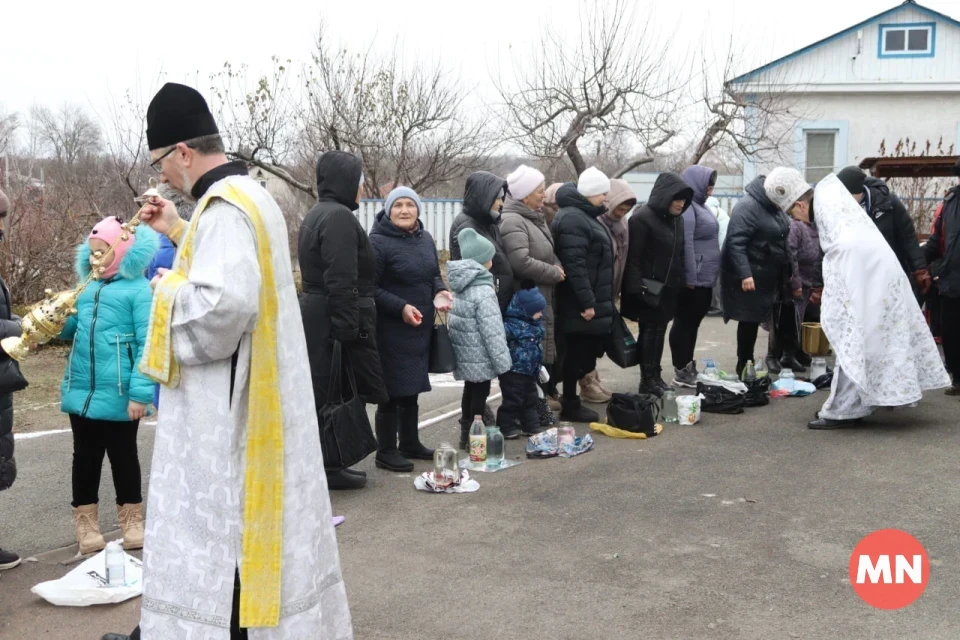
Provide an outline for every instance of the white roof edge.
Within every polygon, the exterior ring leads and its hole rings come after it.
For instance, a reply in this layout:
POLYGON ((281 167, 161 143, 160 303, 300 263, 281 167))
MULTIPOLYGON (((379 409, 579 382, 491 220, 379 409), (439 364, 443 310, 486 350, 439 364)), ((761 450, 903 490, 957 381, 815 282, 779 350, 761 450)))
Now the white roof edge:
POLYGON ((819 94, 830 93, 848 94, 853 93, 904 93, 908 94, 919 93, 960 93, 960 82, 895 81, 897 82, 864 82, 816 84, 808 83, 794 85, 750 83, 730 86, 736 93, 749 95, 754 94, 792 94, 815 93, 819 94))

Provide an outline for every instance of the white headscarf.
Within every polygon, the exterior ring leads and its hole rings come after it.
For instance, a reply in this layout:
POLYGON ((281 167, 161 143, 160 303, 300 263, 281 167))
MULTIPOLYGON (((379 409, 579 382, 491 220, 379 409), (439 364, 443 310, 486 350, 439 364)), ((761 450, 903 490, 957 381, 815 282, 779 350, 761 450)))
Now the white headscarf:
POLYGON ((815 189, 813 208, 824 258, 823 264, 824 286, 821 313, 822 326, 837 356, 837 361, 843 371, 856 385, 865 406, 902 406, 918 401, 923 391, 949 386, 950 382, 931 334, 914 296, 913 290, 894 253, 875 225, 834 174, 822 179, 815 189))

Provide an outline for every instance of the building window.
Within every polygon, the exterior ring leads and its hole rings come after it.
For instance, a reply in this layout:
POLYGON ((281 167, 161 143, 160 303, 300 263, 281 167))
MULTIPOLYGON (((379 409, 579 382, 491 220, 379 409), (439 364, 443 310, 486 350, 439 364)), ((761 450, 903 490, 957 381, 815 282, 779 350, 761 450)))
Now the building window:
POLYGON ((805 177, 808 183, 815 184, 835 170, 836 131, 806 131, 805 136, 806 148, 805 177))
POLYGON ((879 57, 932 57, 934 53, 936 27, 935 23, 917 23, 919 24, 880 25, 879 57))

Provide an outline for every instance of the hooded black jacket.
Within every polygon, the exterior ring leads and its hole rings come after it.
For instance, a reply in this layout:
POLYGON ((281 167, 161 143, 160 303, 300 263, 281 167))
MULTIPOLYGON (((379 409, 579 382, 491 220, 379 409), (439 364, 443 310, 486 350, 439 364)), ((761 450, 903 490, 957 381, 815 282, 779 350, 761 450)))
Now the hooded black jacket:
POLYGON ((927 268, 923 250, 918 240, 914 224, 906 208, 896 195, 891 193, 888 186, 882 179, 867 177, 864 184, 870 199, 869 215, 896 255, 905 272, 910 276, 909 281, 914 284, 913 272, 927 268))
MULTIPOLYGON (((935 223, 933 233, 925 244, 925 259, 930 262, 931 274, 937 278, 937 288, 940 296, 951 298, 960 298, 960 186, 952 188, 945 198, 941 212, 935 223)), ((960 175, 960 161, 958 161, 956 172, 960 175)), ((956 376, 958 372, 952 372, 956 376)))
MULTIPOLYGON (((14 458, 14 436, 12 432, 14 418, 13 403, 13 394, 0 395, 0 491, 9 488, 13 483, 16 477, 16 466, 14 458)), ((12 314, 11 307, 10 292, 0 277, 0 339, 18 336, 22 333, 19 320, 12 314)), ((7 354, 0 349, 0 358, 10 358, 7 354)))
POLYGON ((614 294, 613 290, 614 258, 612 240, 606 226, 597 218, 607 211, 603 205, 595 206, 578 192, 575 184, 567 183, 557 191, 557 203, 560 208, 554 220, 552 228, 556 254, 566 274, 566 279, 557 286, 556 316, 559 330, 566 334, 605 336, 611 332, 614 313, 614 294), (595 317, 589 322, 582 318, 581 312, 594 308, 595 317))
POLYGON ((457 235, 465 228, 471 228, 493 244, 496 251, 490 271, 494 278, 501 314, 505 313, 513 295, 513 272, 501 237, 499 212, 495 215, 491 210, 496 199, 504 197, 506 186, 505 180, 489 172, 479 171, 471 174, 467 179, 461 213, 454 219, 449 236, 450 260, 462 259, 457 235))
POLYGON ((760 323, 769 318, 776 300, 790 275, 787 243, 790 227, 790 218, 768 199, 764 189, 765 176, 760 175, 747 185, 745 195, 733 209, 721 256, 721 276, 724 317, 736 321, 760 323), (742 290, 742 281, 750 276, 754 279, 756 290, 748 293, 742 290))
POLYGON ((362 173, 361 161, 357 156, 343 151, 332 151, 320 155, 316 167, 318 202, 306 215, 299 231, 298 254, 304 290, 300 302, 306 336, 317 409, 327 401, 333 339, 341 341, 345 358, 353 368, 359 394, 368 404, 386 400, 376 340, 375 272, 376 257, 367 235, 353 212, 359 207, 356 199, 362 173))
POLYGON ((690 206, 694 195, 694 189, 675 173, 663 173, 657 178, 647 203, 637 208, 628 220, 629 234, 629 246, 621 302, 621 311, 625 317, 641 322, 667 322, 673 317, 677 293, 687 284, 684 266, 684 220, 682 216, 672 216, 669 211, 671 203, 675 200, 685 199, 684 212, 690 206), (667 284, 658 307, 652 308, 641 299, 642 282, 646 278, 667 284))

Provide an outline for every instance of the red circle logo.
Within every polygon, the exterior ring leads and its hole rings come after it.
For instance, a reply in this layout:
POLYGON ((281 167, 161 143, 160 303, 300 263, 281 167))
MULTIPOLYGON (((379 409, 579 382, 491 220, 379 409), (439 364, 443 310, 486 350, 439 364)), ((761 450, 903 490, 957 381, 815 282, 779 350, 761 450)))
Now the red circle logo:
POLYGON ((908 533, 895 529, 883 529, 870 534, 863 538, 854 549, 849 562, 849 575, 851 583, 858 596, 873 607, 886 610, 900 609, 913 603, 923 592, 927 585, 930 567, 928 556, 922 544, 908 533))

